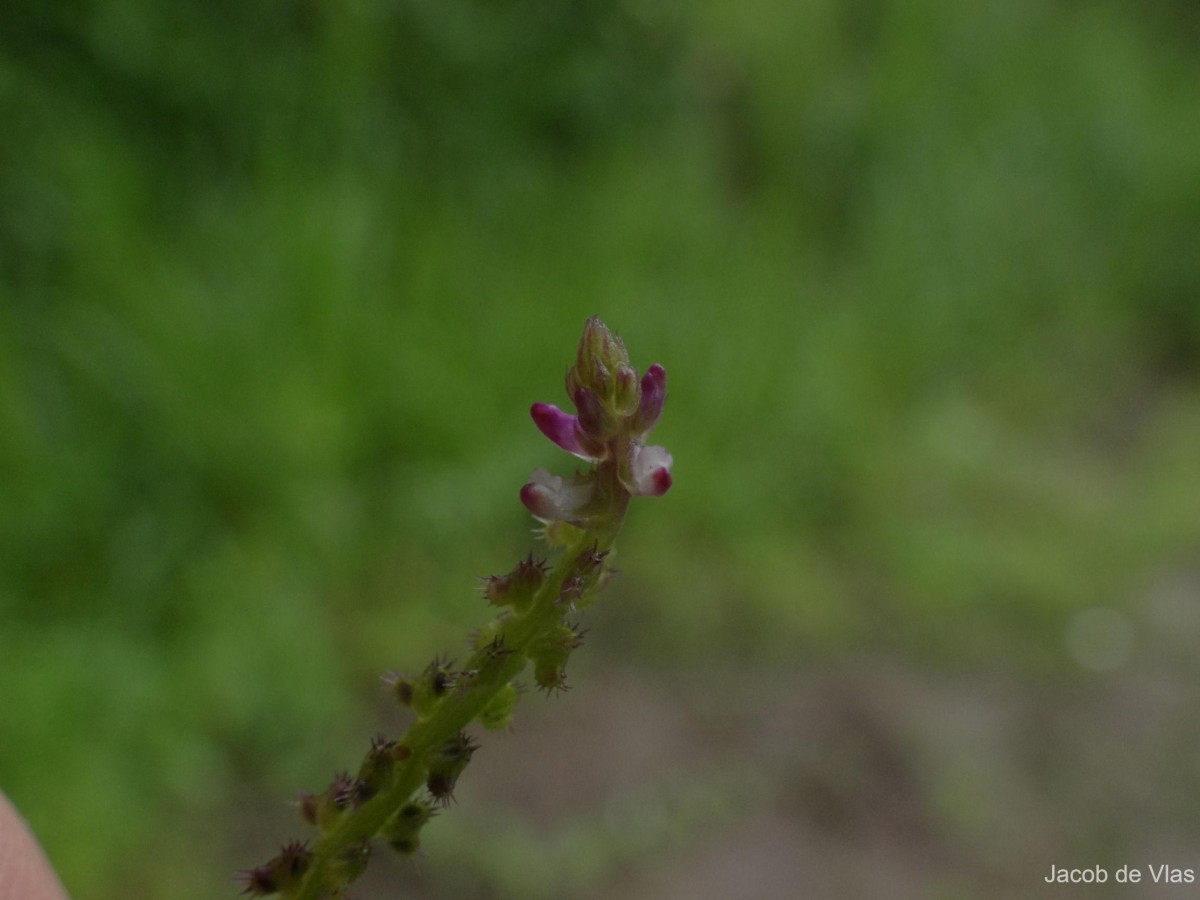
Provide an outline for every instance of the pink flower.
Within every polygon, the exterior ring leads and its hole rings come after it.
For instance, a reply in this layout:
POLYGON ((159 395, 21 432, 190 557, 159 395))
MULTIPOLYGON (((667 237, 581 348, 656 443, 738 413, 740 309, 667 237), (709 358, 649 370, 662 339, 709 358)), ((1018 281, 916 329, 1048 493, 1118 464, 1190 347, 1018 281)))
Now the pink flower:
POLYGON ((640 401, 633 418, 632 431, 637 437, 643 437, 653 429, 660 418, 667 394, 665 369, 660 364, 654 364, 647 371, 640 382, 640 401))
POLYGON ((590 471, 564 480, 543 469, 536 470, 521 491, 522 502, 539 518, 548 521, 602 520, 607 514, 620 518, 629 495, 660 496, 672 486, 672 456, 665 448, 645 445, 645 439, 659 421, 667 395, 667 375, 662 365, 652 365, 639 380, 623 344, 594 316, 586 324, 575 363, 567 372, 565 384, 576 411, 573 415, 551 404, 534 403, 530 413, 538 429, 560 448, 594 465, 590 471))
POLYGON ((567 413, 552 404, 534 403, 531 408, 531 416, 541 432, 561 448, 574 455, 589 462, 598 461, 604 454, 604 449, 589 438, 580 425, 578 417, 567 413))
POLYGON ((665 493, 672 485, 671 467, 673 463, 673 457, 665 448, 658 446, 646 446, 635 442, 631 447, 630 456, 630 479, 625 485, 632 495, 659 496, 665 493))
POLYGON ((523 503, 537 518, 547 521, 568 521, 577 517, 577 513, 591 500, 594 484, 590 478, 567 479, 553 475, 547 469, 539 468, 532 473, 529 482, 522 487, 520 495, 523 503))

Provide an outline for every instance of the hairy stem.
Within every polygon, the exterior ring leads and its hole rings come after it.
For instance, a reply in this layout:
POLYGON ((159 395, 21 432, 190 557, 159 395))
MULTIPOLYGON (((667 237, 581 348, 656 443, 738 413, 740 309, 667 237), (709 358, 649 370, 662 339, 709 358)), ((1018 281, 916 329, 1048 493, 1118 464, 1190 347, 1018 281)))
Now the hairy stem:
POLYGON ((411 753, 395 771, 387 788, 355 810, 316 842, 308 871, 291 896, 295 900, 319 900, 327 889, 329 867, 375 836, 408 799, 423 785, 429 769, 429 755, 462 731, 500 690, 521 674, 529 662, 527 651, 540 636, 560 623, 567 609, 561 599, 564 579, 577 567, 585 554, 609 551, 620 525, 619 516, 598 536, 583 531, 561 556, 537 592, 528 611, 507 621, 502 632, 505 655, 497 664, 479 668, 466 685, 453 691, 429 717, 413 723, 398 741, 411 753))

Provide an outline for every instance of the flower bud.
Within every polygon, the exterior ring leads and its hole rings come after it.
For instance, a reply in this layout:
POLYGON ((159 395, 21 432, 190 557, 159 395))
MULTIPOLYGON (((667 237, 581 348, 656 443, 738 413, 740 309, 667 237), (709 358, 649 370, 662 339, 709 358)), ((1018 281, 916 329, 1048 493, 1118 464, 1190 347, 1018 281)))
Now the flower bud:
POLYGON ((573 607, 584 608, 594 600, 600 588, 606 584, 610 574, 606 561, 610 551, 600 551, 595 546, 580 554, 574 565, 563 581, 559 599, 560 603, 568 603, 573 607))
POLYGON ((642 438, 654 428, 660 418, 667 394, 666 370, 660 365, 654 364, 647 371, 640 382, 640 397, 636 412, 631 423, 631 433, 638 438, 642 438))
POLYGON ((538 687, 547 690, 566 690, 566 675, 565 668, 571 652, 583 644, 583 632, 564 624, 560 624, 533 643, 528 652, 534 664, 534 677, 538 687))
POLYGON ((569 689, 566 683, 566 673, 565 668, 555 665, 551 662, 536 662, 534 669, 534 675, 537 686, 548 694, 552 691, 565 691, 569 689))
POLYGON ((403 856, 412 856, 420 849, 420 831, 436 813, 429 804, 418 800, 410 800, 404 804, 388 822, 381 831, 383 838, 394 851, 403 856))
POLYGON ((298 810, 303 820, 325 832, 342 819, 344 811, 352 805, 356 789, 356 783, 347 772, 339 772, 335 776, 329 786, 319 794, 301 793, 299 797, 298 810))
POLYGON ((410 707, 416 712, 419 718, 423 718, 430 714, 439 702, 454 686, 455 676, 449 664, 435 658, 418 677, 396 674, 388 675, 384 680, 391 692, 402 705, 410 707))
POLYGON ((372 798, 384 787, 392 772, 396 763, 407 759, 410 754, 409 748, 395 741, 389 740, 382 735, 378 735, 372 741, 371 747, 361 766, 355 782, 355 804, 360 804, 372 798))
POLYGON ((267 896, 294 888, 299 884, 312 861, 312 851, 299 842, 291 842, 282 848, 280 853, 265 864, 241 873, 240 878, 244 883, 243 893, 253 896, 267 896))
POLYGON ((484 728, 493 731, 502 731, 510 725, 519 694, 517 686, 510 682, 500 689, 486 704, 479 714, 478 719, 484 728))
POLYGON ((599 397, 607 400, 613 392, 614 382, 608 366, 602 361, 594 358, 591 362, 591 369, 590 378, 586 378, 581 386, 591 390, 599 397))
POLYGON ((536 517, 545 521, 574 520, 591 498, 594 487, 593 481, 584 475, 569 479, 552 475, 545 468, 539 468, 531 474, 530 481, 522 487, 520 495, 522 502, 536 517))
POLYGON ((622 473, 622 481, 631 494, 647 496, 660 496, 670 488, 673 482, 670 470, 673 463, 673 456, 664 448, 657 446, 646 446, 636 443, 630 449, 629 474, 622 473))
POLYGON ((541 432, 562 449, 586 461, 594 461, 602 457, 605 449, 593 441, 582 427, 580 419, 561 410, 553 404, 535 403, 531 407, 531 417, 541 432))
POLYGON ((415 681, 408 676, 398 673, 390 673, 382 678, 389 691, 402 706, 411 707, 415 693, 415 681))
POLYGON ((453 797, 453 791, 459 777, 479 745, 463 731, 456 736, 445 742, 432 756, 426 781, 426 787, 433 798, 446 805, 453 797))
POLYGON ((530 553, 526 559, 522 560, 512 572, 501 576, 491 576, 485 580, 483 592, 489 603, 496 606, 507 606, 519 612, 526 609, 544 580, 546 568, 545 563, 536 561, 530 553))
POLYGON ((640 389, 636 373, 632 366, 622 364, 617 367, 615 378, 615 391, 614 404, 616 413, 623 417, 628 416, 635 412, 640 402, 640 389))
POLYGON ((568 395, 573 397, 578 387, 585 387, 604 403, 612 400, 615 391, 614 375, 622 365, 629 366, 628 354, 621 340, 610 332, 598 317, 592 316, 587 320, 579 345, 575 366, 567 373, 566 384, 568 395))
POLYGON ((578 412, 577 422, 579 428, 587 439, 602 447, 604 442, 613 434, 615 422, 613 417, 594 393, 586 387, 579 387, 572 397, 578 412))
POLYGON ((507 616, 501 616, 497 622, 480 631, 474 642, 475 653, 471 656, 471 661, 475 675, 488 674, 497 666, 504 663, 515 652, 504 643, 503 629, 507 616))

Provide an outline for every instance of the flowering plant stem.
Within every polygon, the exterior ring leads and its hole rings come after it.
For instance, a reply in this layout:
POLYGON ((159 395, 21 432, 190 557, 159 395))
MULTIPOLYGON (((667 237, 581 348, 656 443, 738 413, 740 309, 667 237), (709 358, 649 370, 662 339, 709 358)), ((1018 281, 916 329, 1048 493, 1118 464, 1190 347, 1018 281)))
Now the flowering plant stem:
POLYGON ((527 617, 507 635, 505 645, 512 651, 500 665, 474 679, 468 689, 448 697, 431 718, 413 723, 400 741, 412 753, 398 771, 391 786, 359 809, 357 813, 318 841, 313 850, 314 871, 304 881, 295 895, 298 900, 319 900, 326 877, 319 869, 321 862, 341 858, 380 831, 387 821, 424 783, 429 769, 427 757, 456 736, 473 720, 492 698, 525 668, 528 662, 525 652, 536 638, 561 620, 561 611, 556 604, 562 581, 587 550, 581 539, 575 548, 564 554, 538 591, 527 617))
POLYGON ((562 551, 552 568, 528 556, 509 574, 485 579, 483 595, 500 612, 472 640, 472 653, 460 670, 438 657, 417 676, 396 675, 386 679, 396 699, 413 710, 416 719, 398 739, 375 738, 355 777, 340 773, 322 794, 301 794, 300 815, 321 832, 313 845, 291 842, 271 861, 242 873, 246 893, 258 896, 277 894, 289 900, 337 900, 366 867, 373 845, 380 840, 405 856, 418 851, 421 831, 439 806, 448 805, 458 778, 479 745, 465 730, 473 721, 492 731, 508 727, 519 692, 516 680, 532 662, 536 686, 546 691, 565 690, 565 666, 570 653, 582 643, 582 631, 568 620, 592 602, 611 576, 612 547, 633 495, 662 495, 671 485, 671 455, 661 448, 644 446, 643 439, 657 421, 666 395, 665 370, 653 365, 639 383, 621 342, 594 316, 586 325, 574 366, 567 372, 567 388, 578 411, 572 416, 549 404, 533 404, 533 422, 557 445, 592 464, 589 471, 565 479, 537 469, 521 491, 521 500, 542 522, 546 542, 562 551))

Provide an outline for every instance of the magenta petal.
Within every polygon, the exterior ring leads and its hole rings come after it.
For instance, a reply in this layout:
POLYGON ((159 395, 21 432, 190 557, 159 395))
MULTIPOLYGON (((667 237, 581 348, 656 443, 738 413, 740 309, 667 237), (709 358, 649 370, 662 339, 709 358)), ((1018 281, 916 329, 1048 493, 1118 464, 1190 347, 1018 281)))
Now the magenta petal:
POLYGON ((603 441, 609 436, 611 428, 611 421, 599 399, 589 390, 585 387, 580 387, 575 392, 573 399, 578 412, 577 418, 578 426, 585 436, 585 440, 594 443, 603 441))
POLYGON ((606 451, 603 445, 589 437, 583 430, 577 416, 571 415, 550 404, 536 403, 531 406, 531 415, 538 428, 551 440, 561 448, 583 460, 594 462, 604 458, 606 451))
POLYGON ((521 488, 520 497, 523 504, 536 516, 543 519, 554 519, 555 508, 550 494, 539 484, 527 483, 521 488))
POLYGON ((653 471, 651 477, 653 488, 651 496, 660 496, 666 493, 673 483, 673 479, 669 470, 665 468, 660 468, 653 471))
POLYGON ((531 416, 542 433, 561 448, 572 454, 586 458, 589 456, 579 442, 576 417, 561 410, 552 404, 534 403, 531 408, 531 416))
POLYGON ((633 430, 636 435, 643 436, 653 429, 660 418, 667 394, 666 377, 665 369, 660 364, 654 364, 647 371, 641 380, 641 396, 638 408, 634 418, 633 430))

